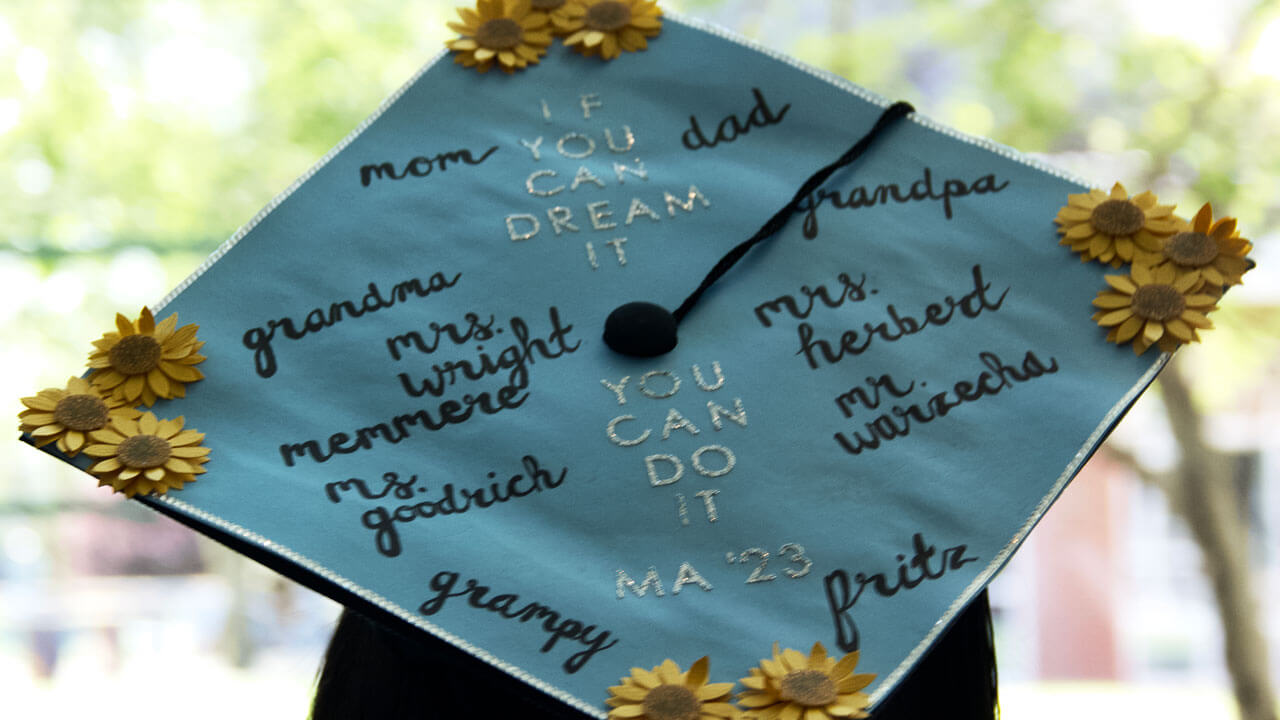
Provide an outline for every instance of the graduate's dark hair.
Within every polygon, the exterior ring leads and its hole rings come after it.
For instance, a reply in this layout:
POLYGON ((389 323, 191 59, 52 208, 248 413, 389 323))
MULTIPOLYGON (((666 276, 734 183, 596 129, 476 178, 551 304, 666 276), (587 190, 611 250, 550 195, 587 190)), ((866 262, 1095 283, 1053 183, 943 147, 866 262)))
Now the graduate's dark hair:
MULTIPOLYGON (((472 657, 400 626, 379 624, 347 609, 342 613, 321 667, 311 720, 382 720, 394 718, 467 718, 478 712, 514 713, 525 719, 583 720, 586 716, 472 657)), ((991 720, 998 717, 996 667, 988 596, 984 590, 957 618, 945 634, 889 697, 871 710, 873 720, 911 720, 946 717, 950 720, 991 720)))

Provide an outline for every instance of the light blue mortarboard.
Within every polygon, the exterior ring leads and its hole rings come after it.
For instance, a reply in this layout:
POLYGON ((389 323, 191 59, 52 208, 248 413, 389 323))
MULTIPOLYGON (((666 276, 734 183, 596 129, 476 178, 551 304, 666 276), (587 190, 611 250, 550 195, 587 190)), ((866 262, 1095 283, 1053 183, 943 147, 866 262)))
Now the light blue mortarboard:
POLYGON ((380 609, 586 713, 604 716, 607 690, 632 668, 709 656, 713 681, 734 682, 772 652, 772 645, 860 652, 859 671, 878 674, 868 693, 880 700, 1001 567, 1165 361, 1111 344, 1090 317, 1105 267, 1081 263, 1059 243, 1053 217, 1082 184, 1011 150, 913 115, 891 127, 785 226, 716 283, 681 324, 677 348, 655 358, 629 358, 608 349, 600 337, 609 312, 630 300, 677 306, 727 251, 753 234, 807 179, 867 132, 889 103, 857 86, 694 22, 670 17, 647 51, 604 62, 555 47, 538 65, 511 75, 478 73, 439 57, 213 255, 156 312, 199 325, 206 378, 154 409, 206 434, 211 459, 197 483, 146 502, 340 598, 380 609))

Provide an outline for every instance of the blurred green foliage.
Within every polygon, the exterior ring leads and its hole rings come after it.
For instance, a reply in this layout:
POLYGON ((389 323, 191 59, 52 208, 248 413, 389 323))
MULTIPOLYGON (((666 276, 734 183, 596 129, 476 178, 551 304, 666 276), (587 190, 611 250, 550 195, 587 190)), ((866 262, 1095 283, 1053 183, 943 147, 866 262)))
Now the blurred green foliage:
MULTIPOLYGON (((190 0, 42 1, 1 10, 0 59, 18 72, 0 74, 0 98, 18 102, 16 124, 0 136, 0 152, 13 172, 0 173, 0 200, 8 244, 50 259, 62 251, 110 251, 135 243, 157 248, 208 249, 230 233, 348 132, 441 47, 453 3, 399 1, 261 3, 190 0)), ((1149 34, 1141 19, 1149 3, 1133 3, 921 0, 893 5, 840 0, 689 0, 675 5, 726 23, 812 63, 833 69, 886 96, 908 98, 929 115, 1030 152, 1145 150, 1148 162, 1133 173, 1190 204, 1211 196, 1253 228, 1272 229, 1280 160, 1280 96, 1275 78, 1253 74, 1246 67, 1260 28, 1276 16, 1275 2, 1224 6, 1217 13, 1230 15, 1221 49, 1206 48, 1191 39, 1149 34)))
MULTIPOLYGON (((142 253, 163 268, 161 287, 171 286, 342 138, 420 67, 440 52, 456 3, 425 0, 251 2, 242 0, 44 0, 0 8, 0 66, 13 70, 0 73, 0 192, 0 264, 29 269, 46 278, 63 270, 115 262, 129 252, 142 253)), ((1219 211, 1239 217, 1248 237, 1267 241, 1280 223, 1280 52, 1258 69, 1259 35, 1280 17, 1280 2, 1231 0, 1215 8, 1137 0, 1050 2, 1042 0, 922 0, 889 4, 859 0, 686 0, 666 5, 728 26, 764 44, 837 72, 887 97, 905 99, 944 123, 1030 151, 1106 185, 1119 178, 1132 189, 1150 188, 1185 213, 1211 197, 1219 211)), ((1212 363, 1230 362, 1260 368, 1276 356, 1274 314, 1224 309, 1218 323, 1240 329, 1235 339, 1215 339, 1212 363)), ((84 306, 134 297, 86 282, 84 306)), ((17 321, 26 331, 48 325, 49 314, 37 308, 17 321)))

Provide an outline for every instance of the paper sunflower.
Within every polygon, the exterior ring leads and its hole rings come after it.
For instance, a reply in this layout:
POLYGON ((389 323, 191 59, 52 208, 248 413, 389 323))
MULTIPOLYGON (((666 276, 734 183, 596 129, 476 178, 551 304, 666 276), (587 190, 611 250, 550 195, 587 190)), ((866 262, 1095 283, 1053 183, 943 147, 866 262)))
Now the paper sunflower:
POLYGON ((1109 194, 1097 188, 1086 193, 1068 195, 1069 204, 1061 208, 1055 220, 1059 226, 1060 244, 1070 246, 1073 251, 1079 253, 1082 261, 1097 259, 1114 267, 1133 261, 1136 249, 1154 252, 1161 248, 1161 239, 1174 233, 1177 228, 1172 214, 1173 206, 1158 205, 1156 196, 1148 191, 1129 199, 1123 185, 1117 182, 1109 194))
POLYGON ((109 332, 93 343, 97 350, 90 354, 88 366, 94 370, 89 377, 90 382, 103 393, 130 404, 141 403, 151 407, 158 398, 185 397, 185 384, 203 379, 203 374, 192 366, 206 359, 197 353, 204 343, 196 339, 197 325, 191 324, 176 330, 177 315, 173 314, 157 325, 150 310, 144 307, 135 324, 119 313, 116 318, 117 332, 109 332))
POLYGON ((34 396, 20 399, 27 409, 19 413, 20 430, 31 435, 37 448, 55 442, 59 450, 69 456, 76 456, 87 442, 88 433, 104 428, 112 417, 136 418, 141 412, 129 407, 123 407, 123 401, 103 396, 84 379, 73 377, 68 380, 65 389, 49 388, 40 391, 34 396))
MULTIPOLYGON (((463 23, 451 22, 447 26, 464 36, 446 42, 446 46, 455 52, 454 61, 466 67, 474 67, 481 73, 487 72, 495 62, 505 72, 509 73, 538 62, 552 41, 548 15, 534 10, 530 0, 478 0, 475 10, 457 8, 463 23)), ((544 5, 549 3, 540 2, 535 4, 544 5)))
POLYGON ((1252 248, 1252 244, 1238 234, 1236 218, 1222 218, 1214 222, 1211 204, 1205 203, 1189 224, 1178 219, 1178 232, 1162 241, 1158 252, 1144 255, 1136 261, 1159 267, 1173 267, 1179 275, 1190 274, 1212 286, 1227 286, 1240 284, 1249 266, 1245 257, 1252 248))
POLYGON ((1140 355, 1157 343, 1162 351, 1171 352, 1181 344, 1199 340, 1197 329, 1208 329, 1214 327, 1206 314, 1216 308, 1216 297, 1206 293, 1193 293, 1199 281, 1192 273, 1179 276, 1174 267, 1150 268, 1140 264, 1134 264, 1130 275, 1108 275, 1104 277, 1111 290, 1100 292, 1092 304, 1101 309, 1092 318, 1101 326, 1111 328, 1107 340, 1121 345, 1132 340, 1135 354, 1140 355))
POLYGON ((619 56, 622 49, 631 52, 647 49, 647 38, 657 36, 661 29, 661 11, 655 0, 570 0, 566 12, 570 22, 563 28, 569 32, 564 43, 587 56, 599 55, 607 61, 619 56))
POLYGON ((84 448, 85 455, 103 459, 89 467, 89 472, 99 477, 99 486, 109 486, 129 497, 136 494, 165 493, 170 489, 182 489, 185 483, 194 481, 196 475, 204 473, 203 464, 208 461, 209 449, 200 445, 205 435, 196 431, 183 429, 184 419, 160 420, 151 412, 145 412, 136 420, 114 417, 108 427, 89 433, 95 443, 84 448))
POLYGON ((748 690, 739 694, 736 702, 745 709, 745 717, 761 720, 826 720, 832 718, 865 718, 870 697, 861 691, 875 679, 875 674, 854 674, 859 655, 855 650, 837 661, 829 657, 821 643, 815 643, 808 656, 794 649, 779 650, 775 643, 772 659, 763 659, 758 667, 752 668, 750 676, 739 680, 748 690))
POLYGON ((622 684, 608 688, 611 694, 605 703, 612 708, 609 713, 610 720, 625 718, 643 718, 647 720, 714 720, 738 717, 738 709, 726 701, 734 683, 707 683, 709 659, 704 657, 695 662, 687 672, 681 672, 677 664, 669 659, 651 670, 633 667, 630 676, 622 678, 622 684))

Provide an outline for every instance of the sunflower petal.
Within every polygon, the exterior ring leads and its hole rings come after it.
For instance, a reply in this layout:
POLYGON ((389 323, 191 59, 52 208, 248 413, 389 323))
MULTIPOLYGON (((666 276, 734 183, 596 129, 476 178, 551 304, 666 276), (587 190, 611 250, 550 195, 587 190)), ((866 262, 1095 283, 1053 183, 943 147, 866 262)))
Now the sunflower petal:
POLYGON ((57 402, 46 397, 42 397, 37 395, 37 396, 22 398, 21 402, 29 408, 35 410, 52 411, 56 408, 57 402))
POLYGON ((155 394, 160 397, 167 397, 171 395, 170 388, 170 382, 164 373, 157 367, 149 371, 146 376, 147 383, 155 394))
POLYGON ((1212 210, 1211 203, 1205 203, 1199 210, 1192 220, 1192 225, 1196 232, 1206 233, 1209 231, 1212 221, 1212 210))
POLYGON ((1128 296, 1110 292, 1100 292, 1092 302, 1095 307, 1106 309, 1114 309, 1122 307, 1127 307, 1131 305, 1132 299, 1128 296))
POLYGON ((120 385, 126 380, 126 376, 113 369, 108 369, 95 372, 91 375, 91 380, 95 387, 105 390, 110 390, 120 385))
POLYGON ((1130 276, 1118 275, 1106 275, 1103 280, 1113 288, 1125 294, 1131 295, 1137 290, 1137 286, 1134 281, 1130 276))
POLYGON ((760 665, 767 675, 776 678, 780 678, 788 672, 781 662, 766 658, 761 660, 760 665))
POLYGON ((177 313, 171 313, 167 318, 157 324, 152 334, 155 339, 162 344, 173 335, 176 327, 177 317, 177 313))
POLYGON ((200 380, 204 377, 201 371, 189 365, 172 362, 166 359, 161 359, 159 363, 158 368, 166 375, 174 380, 185 383, 195 382, 200 380))
POLYGON ((177 473, 194 474, 200 474, 206 471, 198 465, 192 465, 178 458, 171 456, 164 464, 164 469, 177 473))
POLYGON ((774 694, 766 692, 749 692, 740 694, 737 699, 737 702, 740 706, 748 708, 759 708, 769 706, 778 700, 774 694))
POLYGON ((114 471, 124 467, 117 457, 108 457, 91 466, 88 470, 92 473, 101 473, 114 471))
POLYGON ((153 335, 155 328, 155 324, 154 317, 149 308, 143 306, 137 325, 138 330, 140 334, 149 335, 153 335))
POLYGON ((1088 223, 1082 223, 1069 228, 1064 235, 1064 239, 1069 240, 1081 240, 1093 236, 1096 232, 1092 225, 1088 223))
POLYGON ((1134 315, 1131 307, 1123 307, 1106 313, 1097 319, 1097 324, 1103 327, 1117 326, 1134 315))
POLYGON ((778 720, 782 710, 786 706, 781 703, 776 703, 768 707, 755 711, 755 716, 756 720, 778 720))
POLYGON ((841 658, 831 672, 832 677, 843 677, 853 672, 856 668, 859 658, 859 651, 855 651, 847 654, 841 658))
POLYGON ((62 425, 54 423, 39 427, 31 431, 30 435, 35 438, 54 436, 64 431, 65 429, 62 425))
POLYGON ((739 683, 750 689, 757 690, 764 690, 766 686, 767 682, 765 677, 761 675, 752 675, 752 676, 740 679, 739 683))
POLYGON ((86 435, 82 432, 69 429, 59 441, 60 447, 70 454, 77 454, 86 442, 86 435))
POLYGON ((601 49, 602 57, 607 60, 617 58, 620 54, 620 50, 618 40, 615 33, 606 33, 601 43, 601 49))
POLYGON ((807 669, 807 657, 802 653, 792 648, 788 648, 783 651, 782 656, 783 661, 789 671, 795 671, 807 669))
POLYGON ((1145 210, 1147 210, 1157 205, 1157 197, 1150 191, 1145 191, 1129 199, 1134 203, 1145 210))
POLYGON ((700 688, 696 693, 700 700, 715 700, 727 696, 733 689, 735 683, 707 683, 700 688))
POLYGON ((634 666, 631 670, 631 675, 634 682, 642 687, 651 689, 661 684, 661 681, 655 672, 634 666))
POLYGON ((1211 329, 1214 327, 1212 321, 1207 318, 1204 314, 1197 311, 1188 309, 1183 311, 1179 318, 1195 327, 1203 329, 1211 329))
POLYGON ((1166 322, 1165 327, 1167 332, 1183 342, 1191 342, 1194 332, 1190 325, 1180 319, 1175 318, 1166 322))
POLYGON ((613 708, 609 713, 609 717, 639 717, 644 715, 644 706, 639 703, 635 703, 635 705, 621 705, 613 708))
POLYGON ((1162 273, 1162 269, 1158 269, 1145 265, 1139 264, 1131 267, 1131 271, 1130 276, 1135 283, 1140 286, 1158 282, 1162 273))
POLYGON ((180 446, 189 446, 204 440, 204 434, 194 430, 184 430, 169 440, 170 444, 175 447, 180 446))
POLYGON ((624 684, 619 686, 613 686, 609 688, 609 692, 620 698, 639 702, 644 700, 650 689, 634 684, 624 684))
POLYGON ((202 458, 210 454, 210 449, 202 445, 197 447, 176 447, 171 449, 171 456, 199 462, 203 462, 202 458))
POLYGON ((709 656, 703 656, 694 662, 686 674, 685 683, 687 687, 696 689, 706 684, 708 677, 709 656))
POLYGON ((123 391, 126 398, 137 398, 143 394, 145 382, 145 375, 132 375, 124 382, 123 391))
POLYGON ((737 708, 730 703, 724 702, 705 702, 701 704, 700 712, 714 717, 727 718, 733 718, 737 716, 738 712, 737 708))

